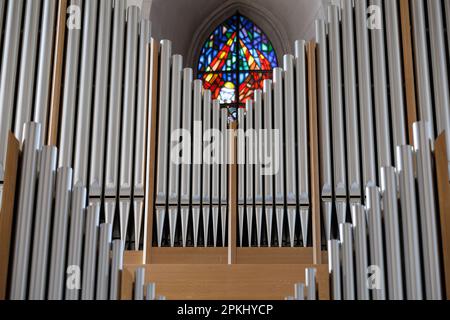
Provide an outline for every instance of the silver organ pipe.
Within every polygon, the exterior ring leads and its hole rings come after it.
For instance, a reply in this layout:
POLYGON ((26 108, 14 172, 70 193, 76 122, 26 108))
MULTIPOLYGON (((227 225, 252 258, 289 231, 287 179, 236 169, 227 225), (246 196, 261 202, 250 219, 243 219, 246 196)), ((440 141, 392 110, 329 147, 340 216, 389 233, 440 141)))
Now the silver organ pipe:
POLYGON ((36 220, 34 224, 34 232, 31 265, 29 295, 29 299, 34 300, 44 300, 47 278, 47 270, 49 250, 50 232, 52 208, 53 192, 55 185, 55 181, 57 158, 57 148, 48 146, 41 149, 39 176, 40 175, 38 183, 36 201, 37 199, 36 214, 36 220))
MULTIPOLYGON (((72 27, 67 30, 67 50, 64 80, 65 85, 62 95, 62 112, 61 125, 59 139, 59 150, 58 167, 72 167, 72 165, 75 118, 76 110, 76 90, 78 82, 79 64, 80 46, 81 30, 74 27, 72 27)), ((81 0, 72 0, 70 3, 72 8, 80 8, 80 10, 85 3, 81 0)), ((88 19, 83 19, 84 23, 88 23, 88 19)), ((75 174, 74 176, 74 183, 75 181, 75 174)))
MULTIPOLYGON (((188 148, 184 148, 182 156, 186 162, 183 162, 181 166, 181 192, 180 196, 181 206, 181 220, 182 242, 183 247, 186 247, 188 234, 189 211, 189 207, 191 184, 191 167, 190 165, 192 157, 191 152, 191 144, 192 140, 187 141, 183 140, 183 144, 188 148)), ((192 106, 193 70, 187 67, 183 72, 183 90, 182 111, 191 110, 192 106)), ((192 112, 182 112, 182 129, 192 133, 192 112)))
POLYGON ((302 235, 303 246, 307 247, 310 204, 309 191, 309 170, 308 149, 308 113, 306 79, 306 59, 305 40, 295 42, 295 88, 297 120, 297 151, 298 189, 298 203, 300 207, 300 216, 302 235))
POLYGON ((8 1, 6 11, 2 60, 2 65, 0 77, 0 101, 3 101, 0 105, 0 112, 2 115, 2 120, 0 124, 0 182, 4 181, 4 175, 6 156, 7 136, 12 124, 12 117, 14 98, 14 85, 17 74, 17 70, 20 40, 20 23, 22 19, 22 8, 24 4, 24 0, 8 1))
POLYGON ((254 120, 256 111, 253 100, 248 100, 246 103, 246 117, 245 121, 246 137, 247 146, 246 147, 246 210, 246 216, 248 240, 248 246, 252 247, 253 225, 253 220, 255 208, 254 207, 254 196, 255 180, 256 176, 254 174, 257 163, 257 134, 254 128, 254 120))
POLYGON ((411 146, 406 145, 397 147, 396 165, 398 172, 399 189, 401 210, 402 214, 403 236, 403 247, 405 266, 406 298, 409 300, 421 300, 423 296, 422 289, 422 276, 420 256, 419 231, 417 205, 413 161, 413 150, 411 146))
POLYGON ((275 145, 279 142, 280 148, 278 160, 279 164, 279 172, 275 175, 274 196, 273 200, 276 207, 277 242, 280 247, 282 246, 284 218, 285 188, 285 169, 284 162, 286 158, 285 154, 284 135, 285 130, 283 120, 284 111, 283 100, 283 71, 280 67, 273 70, 273 109, 274 111, 273 128, 279 131, 280 140, 276 142, 275 137, 270 136, 271 141, 270 146, 273 151, 275 150, 275 145))
MULTIPOLYGON (((392 156, 390 132, 390 120, 388 110, 387 75, 387 68, 385 59, 386 55, 384 29, 385 27, 383 22, 381 29, 376 28, 371 31, 372 55, 372 60, 374 84, 374 103, 376 130, 378 162, 378 167, 387 166, 392 165, 392 156)), ((382 8, 382 2, 379 0, 371 0, 371 5, 382 8)))
POLYGON ((348 192, 351 202, 361 202, 361 188, 360 165, 360 155, 358 121, 358 106, 356 86, 355 53, 354 31, 353 10, 352 0, 343 1, 342 15, 343 33, 342 31, 344 66, 344 88, 346 124, 347 140, 347 156, 348 178, 348 192))
POLYGON ((433 182, 433 175, 431 151, 432 133, 430 123, 423 121, 414 123, 413 127, 414 139, 414 151, 416 155, 417 171, 417 177, 419 189, 420 219, 423 246, 425 286, 426 298, 430 300, 437 300, 442 299, 441 280, 441 273, 439 265, 439 254, 437 234, 437 212, 435 198, 436 200, 433 182))
POLYGON ((380 194, 379 187, 366 187, 366 197, 367 215, 369 235, 370 263, 374 270, 370 270, 375 274, 372 284, 371 282, 372 296, 372 300, 385 300, 386 298, 384 256, 382 230, 381 204, 380 199, 380 194))
POLYGON ((27 1, 25 5, 24 20, 23 37, 20 61, 21 61, 18 83, 17 102, 17 115, 15 120, 14 131, 19 140, 22 140, 23 125, 31 120, 33 93, 36 67, 35 69, 36 62, 37 42, 39 27, 39 15, 42 2, 40 1, 27 1))
POLYGON ((81 299, 84 300, 93 300, 95 296, 95 269, 97 258, 97 241, 99 233, 100 205, 99 202, 94 204, 90 204, 87 210, 86 217, 86 231, 84 243, 83 272, 81 299))
POLYGON ((133 182, 133 155, 134 130, 136 107, 137 68, 138 64, 138 57, 140 10, 135 6, 127 8, 127 23, 125 65, 124 82, 123 105, 121 132, 120 171, 119 193, 120 199, 119 210, 121 235, 121 239, 125 243, 131 206, 131 201, 133 182))
MULTIPOLYGON (((245 152, 246 148, 245 139, 245 111, 242 107, 238 111, 238 129, 236 134, 237 138, 237 148, 238 158, 237 162, 238 166, 238 202, 239 206, 238 211, 239 238, 239 243, 242 248, 243 246, 243 241, 244 221, 245 211, 246 189, 247 187, 245 183, 246 167, 246 163, 245 152)), ((205 172, 202 173, 205 175, 205 172)))
POLYGON ((387 274, 388 292, 389 300, 403 300, 402 267, 401 262, 400 235, 398 209, 397 186, 397 177, 395 167, 381 167, 381 188, 383 209, 384 221, 384 225, 386 241, 387 274))
POLYGON ((352 214, 352 219, 354 242, 355 268, 356 296, 358 300, 369 300, 369 289, 367 285, 367 279, 368 257, 367 234, 367 230, 366 209, 360 204, 356 204, 351 208, 352 214))
MULTIPOLYGON (((257 242, 257 246, 260 247, 261 245, 262 228, 263 214, 263 202, 264 192, 263 194, 264 177, 261 173, 261 166, 255 164, 255 181, 254 179, 255 187, 255 219, 257 242)), ((255 112, 254 117, 254 123, 255 133, 261 132, 263 125, 263 112, 255 112)), ((263 92, 260 90, 255 90, 254 102, 255 110, 262 110, 263 102, 263 92)), ((255 141, 255 156, 259 160, 263 151, 262 148, 263 148, 262 135, 260 134, 255 141)))
MULTIPOLYGON (((35 99, 34 121, 41 124, 43 134, 47 132, 47 121, 49 112, 47 106, 49 105, 50 97, 51 74, 52 60, 52 54, 54 38, 55 23, 57 3, 59 1, 53 0, 48 0, 43 2, 43 14, 41 24, 41 39, 39 45, 39 54, 37 60, 37 71, 35 99)), ((41 135, 41 141, 40 145, 43 145, 44 139, 44 135, 41 135)))
POLYGON ((344 111, 342 87, 341 47, 340 42, 339 11, 337 6, 330 6, 328 12, 329 25, 330 59, 330 74, 331 96, 332 129, 333 147, 334 190, 337 220, 339 224, 346 222, 345 218, 347 202, 346 161, 344 121, 344 111))
POLYGON ((294 86, 295 82, 294 63, 294 56, 290 55, 285 55, 283 60, 284 64, 283 70, 284 76, 284 99, 283 101, 285 105, 281 114, 284 118, 285 129, 284 142, 284 148, 286 165, 284 174, 286 187, 285 192, 285 200, 287 205, 288 231, 288 235, 289 243, 292 248, 295 244, 295 232, 297 211, 295 207, 297 202, 296 179, 297 173, 296 167, 295 140, 296 136, 295 125, 295 95, 294 86), (294 174, 286 174, 289 172, 294 174))
POLYGON ((140 29, 139 50, 137 96, 136 125, 134 140, 135 147, 134 162, 133 201, 134 223, 134 247, 136 251, 140 249, 140 244, 142 225, 144 212, 145 190, 146 142, 146 133, 148 129, 147 123, 149 99, 149 91, 150 63, 148 54, 148 50, 151 39, 151 25, 150 21, 145 19, 140 21, 140 29))
MULTIPOLYGON (((274 154, 269 151, 273 149, 273 142, 271 139, 270 133, 273 128, 273 96, 272 94, 273 84, 272 80, 264 80, 263 87, 264 88, 263 95, 263 106, 262 110, 264 110, 264 123, 263 127, 265 130, 262 137, 263 141, 261 143, 263 155, 274 154)), ((273 209, 274 201, 274 187, 273 176, 269 174, 264 174, 263 170, 262 168, 261 173, 264 177, 264 196, 266 228, 267 244, 270 247, 272 243, 273 209)))
POLYGON ((318 44, 318 65, 317 69, 318 79, 318 95, 319 135, 321 136, 320 151, 320 175, 322 206, 322 213, 324 221, 325 235, 327 240, 331 239, 332 204, 332 195, 333 197, 332 185, 331 148, 330 115, 329 94, 328 83, 329 79, 328 74, 328 49, 326 25, 324 21, 316 20, 316 40, 318 44))
POLYGON ((369 37, 366 16, 367 4, 366 0, 359 0, 355 2, 355 18, 357 46, 358 86, 359 84, 358 96, 360 112, 360 118, 361 128, 365 128, 361 132, 361 147, 362 161, 363 183, 363 189, 368 186, 377 184, 375 149, 375 135, 373 117, 373 107, 371 77, 371 70, 369 44, 369 37))
POLYGON ((82 31, 83 32, 80 58, 81 64, 80 69, 78 99, 78 106, 76 109, 77 118, 76 123, 75 138, 74 161, 74 173, 73 182, 75 186, 80 186, 87 187, 87 175, 88 165, 89 143, 90 125, 93 77, 95 38, 97 22, 97 17, 98 1, 86 1, 85 8, 82 31))
POLYGON ((211 130, 211 114, 212 106, 211 93, 209 90, 205 90, 203 96, 203 104, 202 108, 203 118, 203 148, 202 154, 203 158, 202 165, 202 209, 203 233, 203 238, 204 246, 207 247, 208 246, 209 224, 210 219, 211 183, 211 149, 210 151, 207 141, 210 145, 211 138, 207 134, 208 130, 211 130))
POLYGON ((407 144, 407 137, 405 107, 403 91, 403 83, 400 38, 399 30, 398 1, 394 1, 388 1, 384 2, 385 6, 384 11, 386 14, 386 27, 389 32, 386 32, 388 64, 389 74, 391 118, 391 123, 396 124, 392 126, 393 137, 393 143, 394 147, 407 144))
MULTIPOLYGON (((444 28, 443 13, 444 9, 439 1, 432 1, 428 0, 427 2, 428 10, 428 19, 430 43, 431 63, 433 77, 434 97, 434 102, 436 125, 437 133, 438 135, 445 131, 446 137, 446 141, 450 141, 450 93, 448 71, 445 67, 447 62, 446 51, 444 36, 444 28)), ((450 143, 447 143, 447 155, 450 160, 450 143)), ((449 27, 447 24, 447 34, 449 27)), ((450 172, 450 162, 449 164, 449 174, 450 172)))
POLYGON ((222 133, 222 152, 220 174, 220 190, 221 188, 220 195, 220 208, 221 224, 222 246, 227 246, 226 238, 228 221, 227 209, 228 193, 228 169, 229 157, 230 157, 227 146, 229 145, 228 128, 228 111, 225 107, 221 112, 220 128, 222 133))
POLYGON ((212 160, 211 161, 211 203, 212 208, 211 210, 212 220, 213 242, 213 246, 217 248, 218 238, 219 215, 220 193, 220 177, 221 149, 221 137, 219 129, 220 127, 220 115, 221 117, 220 101, 215 99, 212 103, 211 118, 211 125, 212 129, 211 134, 211 142, 214 149, 211 153, 212 160))
MULTIPOLYGON (((113 0, 101 0, 99 7, 99 14, 98 33, 96 59, 97 70, 95 76, 95 88, 93 100, 93 122, 91 146, 90 174, 89 181, 89 197, 100 197, 103 191, 104 163, 104 151, 106 147, 105 142, 107 122, 106 123, 107 115, 108 81, 108 72, 110 67, 111 29, 113 0)), ((118 52, 114 48, 113 53, 118 52)))
POLYGON ((423 0, 413 0, 411 3, 411 12, 412 22, 414 26, 413 31, 413 41, 415 60, 415 71, 416 77, 418 113, 419 119, 423 121, 428 121, 433 139, 435 138, 435 129, 436 127, 433 119, 433 109, 431 88, 430 69, 428 58, 428 47, 426 35, 426 19, 425 4, 423 0))
POLYGON ((10 296, 12 300, 24 300, 27 295, 27 286, 29 269, 28 268, 30 258, 29 254, 31 251, 31 240, 36 184, 38 172, 38 154, 41 129, 40 124, 34 123, 30 123, 25 126, 23 145, 23 161, 22 159, 23 173, 20 179, 19 202, 19 206, 17 210, 17 216, 15 238, 15 245, 13 251, 11 287, 10 296))
POLYGON ((79 300, 80 288, 75 279, 70 285, 66 285, 71 281, 71 276, 76 275, 81 266, 82 256, 82 242, 84 230, 86 207, 86 188, 79 186, 75 186, 72 193, 71 211, 70 222, 69 237, 66 267, 65 269, 66 273, 66 281, 65 300, 79 300))
POLYGON ((122 99, 123 66, 125 47, 125 2, 118 0, 114 2, 113 28, 111 62, 111 73, 109 89, 109 103, 107 137, 107 154, 105 170, 105 184, 104 189, 105 197, 113 198, 106 203, 110 203, 111 211, 115 211, 115 198, 117 191, 118 170, 120 127, 120 122, 122 99))
POLYGON ((57 170, 56 192, 55 196, 54 219, 52 237, 52 249, 50 261, 50 275, 52 275, 49 280, 48 295, 48 300, 61 300, 63 297, 65 266, 66 251, 69 216, 69 209, 72 192, 72 180, 73 172, 72 168, 62 167, 57 170))

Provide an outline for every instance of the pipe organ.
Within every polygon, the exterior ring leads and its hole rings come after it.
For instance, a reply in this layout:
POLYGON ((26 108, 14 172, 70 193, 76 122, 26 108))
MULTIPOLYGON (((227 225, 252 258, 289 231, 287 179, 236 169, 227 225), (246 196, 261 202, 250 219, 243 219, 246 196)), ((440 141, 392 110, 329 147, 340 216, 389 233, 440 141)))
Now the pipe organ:
POLYGON ((171 40, 157 41, 151 37, 151 25, 136 6, 127 7, 124 0, 5 0, 0 2, 0 209, 0 298, 41 300, 192 299, 272 299, 399 300, 444 299, 450 297, 450 261, 449 230, 450 165, 449 48, 450 1, 424 0, 341 0, 341 6, 329 5, 325 19, 315 21, 316 41, 295 41, 293 54, 283 55, 282 63, 235 115, 219 103, 185 63, 182 56, 173 53, 171 40))

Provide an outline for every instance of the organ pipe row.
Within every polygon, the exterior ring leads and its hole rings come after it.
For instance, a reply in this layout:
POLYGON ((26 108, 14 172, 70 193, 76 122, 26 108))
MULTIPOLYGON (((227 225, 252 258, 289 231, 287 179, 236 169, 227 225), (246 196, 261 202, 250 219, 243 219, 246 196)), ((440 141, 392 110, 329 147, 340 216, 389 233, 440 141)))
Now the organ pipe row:
POLYGON ((141 18, 140 8, 133 6, 127 8, 124 0, 70 1, 68 14, 81 21, 80 27, 67 25, 67 32, 59 130, 58 147, 46 145, 50 107, 50 94, 53 52, 58 4, 56 0, 34 1, 1 1, 0 15, 5 21, 0 86, 2 120, 0 124, 0 179, 3 184, 7 134, 11 129, 22 144, 22 165, 12 253, 11 285, 9 295, 11 299, 69 299, 117 299, 119 295, 119 280, 125 248, 140 249, 145 199, 145 179, 150 81, 150 22, 141 18), (67 285, 74 275, 73 287, 67 285), (129 219, 135 224, 129 229, 129 219))
POLYGON ((172 247, 201 246, 226 246, 228 164, 227 149, 228 110, 220 108, 219 101, 211 100, 211 92, 203 89, 202 80, 193 80, 193 70, 189 68, 183 69, 183 58, 179 55, 172 55, 171 41, 163 40, 161 46, 161 61, 159 89, 160 95, 158 109, 157 156, 155 217, 156 221, 156 237, 155 245, 172 247))
POLYGON ((328 253, 332 299, 363 300, 442 299, 442 274, 440 264, 438 211, 436 201, 432 153, 436 136, 444 132, 447 137, 450 130, 447 44, 444 39, 446 27, 449 21, 443 21, 447 2, 414 0, 410 2, 413 27, 414 61, 418 103, 418 121, 410 128, 412 135, 408 136, 407 115, 408 111, 405 97, 402 52, 399 1, 387 1, 343 0, 340 7, 333 5, 329 6, 327 20, 316 22, 316 39, 318 43, 318 99, 320 139, 322 210, 328 253), (372 19, 367 20, 366 14, 377 16, 377 9, 381 15, 381 26, 371 25, 372 19))
POLYGON ((273 72, 273 80, 265 80, 263 84, 264 90, 255 92, 255 101, 248 101, 245 109, 240 109, 238 115, 238 200, 239 206, 238 217, 240 246, 298 246, 308 246, 308 235, 310 210, 309 194, 308 129, 308 116, 306 92, 306 52, 304 40, 295 43, 296 55, 284 55, 284 68, 275 68, 273 72), (275 172, 262 173, 268 170, 260 163, 258 155, 271 155, 275 172), (261 129, 266 130, 266 137, 261 129), (263 216, 265 221, 265 229, 263 225, 263 216), (244 242, 244 234, 248 235, 244 242), (276 129, 277 133, 269 131, 276 129), (256 229, 252 221, 255 220, 256 229), (253 240, 256 234, 256 241, 253 240))

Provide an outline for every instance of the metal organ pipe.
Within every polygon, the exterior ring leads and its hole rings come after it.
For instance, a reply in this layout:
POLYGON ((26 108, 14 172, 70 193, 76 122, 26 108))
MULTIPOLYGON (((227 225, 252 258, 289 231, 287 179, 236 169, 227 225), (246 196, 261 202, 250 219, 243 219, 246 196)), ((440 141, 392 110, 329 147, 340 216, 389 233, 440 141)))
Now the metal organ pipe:
POLYGON ((279 158, 279 170, 275 177, 275 189, 274 187, 275 195, 274 202, 276 206, 276 216, 277 232, 278 246, 282 246, 284 218, 285 188, 285 168, 284 163, 286 159, 286 150, 284 142, 285 130, 283 119, 285 112, 283 102, 283 71, 280 67, 273 70, 273 107, 274 113, 273 128, 279 130, 280 141, 272 140, 271 145, 272 150, 275 150, 275 146, 277 142, 280 147, 279 158))
POLYGON ((352 215, 353 229, 354 241, 355 267, 356 289, 356 296, 358 300, 369 300, 369 289, 367 285, 368 258, 367 235, 367 225, 365 208, 360 204, 354 204, 351 208, 352 215))
POLYGON ((44 300, 47 280, 47 269, 49 252, 50 232, 53 196, 53 192, 55 185, 55 181, 57 158, 57 151, 56 147, 51 147, 47 146, 41 150, 39 175, 40 175, 38 183, 36 201, 36 220, 34 224, 34 233, 31 260, 29 299, 34 300, 44 300))
POLYGON ((422 121, 428 121, 433 139, 435 138, 435 125, 433 119, 432 96, 430 85, 431 85, 430 70, 428 59, 428 48, 426 36, 426 26, 424 0, 412 0, 410 4, 411 8, 411 12, 412 22, 414 26, 412 30, 415 61, 416 87, 417 96, 418 112, 419 119, 422 121))
POLYGON ((57 0, 48 0, 43 2, 41 29, 41 36, 39 46, 39 54, 37 62, 37 67, 35 101, 34 114, 33 121, 41 124, 43 135, 41 135, 41 140, 40 145, 42 145, 44 141, 44 137, 47 130, 48 107, 50 98, 50 92, 52 63, 53 59, 52 54, 54 38, 55 22, 56 16, 57 0))
MULTIPOLYGON (((105 142, 106 129, 107 125, 106 120, 108 89, 108 80, 110 65, 111 32, 112 10, 113 0, 101 0, 99 9, 98 37, 97 41, 96 64, 97 68, 95 76, 95 87, 93 101, 93 122, 91 146, 90 174, 89 183, 89 197, 100 197, 102 194, 102 189, 104 173, 104 151, 106 147, 105 142)), ((116 52, 115 48, 112 52, 116 52)))
POLYGON ((98 1, 88 1, 85 3, 84 22, 82 27, 83 33, 81 55, 81 60, 78 96, 78 106, 76 110, 77 118, 75 135, 76 135, 74 155, 74 179, 73 181, 75 186, 87 186, 87 179, 89 146, 90 124, 93 80, 95 39, 97 23, 97 17, 98 1))
POLYGON ((369 233, 370 263, 373 269, 369 271, 374 272, 373 282, 371 287, 373 300, 386 300, 384 256, 382 229, 381 204, 380 201, 380 192, 378 187, 366 187, 366 196, 367 216, 369 233))
POLYGON ((48 295, 48 300, 61 300, 63 296, 65 267, 66 250, 70 200, 72 192, 72 179, 73 173, 72 168, 62 167, 57 170, 56 192, 55 196, 54 217, 52 237, 52 241, 49 274, 53 275, 49 278, 48 295))
POLYGON ((367 0, 357 0, 355 3, 355 19, 356 31, 358 78, 360 117, 361 128, 365 128, 361 132, 361 140, 363 183, 363 188, 369 186, 376 185, 377 180, 376 169, 375 144, 374 139, 375 136, 373 124, 373 111, 371 71, 369 44, 369 37, 366 18, 367 0))
POLYGON ((17 92, 16 111, 16 116, 14 129, 14 133, 18 140, 22 140, 23 127, 25 123, 31 120, 32 107, 33 101, 33 94, 36 68, 35 67, 36 61, 37 43, 39 27, 39 19, 42 1, 27 1, 25 7, 24 26, 20 62, 20 67, 17 92))
POLYGON ((387 275, 388 291, 389 300, 403 300, 402 268, 401 259, 400 239, 397 192, 397 178, 395 169, 392 167, 381 167, 381 186, 383 210, 386 244, 387 275))
POLYGON ((347 148, 348 185, 350 200, 361 202, 361 196, 360 158, 358 121, 358 105, 356 87, 355 53, 354 32, 353 9, 353 0, 345 0, 343 3, 342 21, 343 29, 343 44, 344 66, 344 92, 346 108, 345 109, 346 118, 347 148))
MULTIPOLYGON (((115 198, 117 191, 118 170, 120 131, 120 122, 122 99, 123 68, 125 41, 125 2, 121 0, 117 0, 114 4, 113 28, 111 62, 111 72, 109 94, 109 108, 108 117, 107 142, 107 151, 104 192, 106 197, 111 198, 115 198)), ((109 203, 113 212, 115 211, 115 200, 108 200, 105 202, 109 203)))
MULTIPOLYGON (((78 78, 80 46, 81 30, 73 27, 68 29, 67 36, 66 62, 64 80, 65 85, 62 95, 62 111, 59 141, 59 151, 58 167, 71 167, 72 165, 75 117, 76 111, 76 91, 78 84, 78 78)), ((81 0, 72 0, 70 6, 80 8, 82 12, 82 6, 86 4, 81 0)), ((87 23, 88 19, 82 19, 87 23)), ((75 181, 75 174, 74 176, 74 183, 75 181)))
POLYGON ((11 128, 12 116, 14 100, 15 81, 17 72, 20 40, 20 24, 22 20, 22 11, 24 0, 18 0, 16 1, 9 1, 6 10, 2 60, 2 67, 0 75, 0 114, 2 114, 2 120, 0 123, 0 182, 3 182, 4 178, 8 133, 11 128))
POLYGON ((38 152, 41 130, 40 124, 34 123, 27 123, 25 127, 24 134, 22 164, 22 173, 20 178, 19 191, 19 195, 17 213, 14 245, 12 256, 12 273, 10 289, 10 298, 13 300, 25 300, 27 293, 27 287, 29 268, 29 255, 31 248, 31 238, 34 213, 34 207, 36 183, 37 179, 38 152))
POLYGON ((340 41, 339 14, 337 6, 329 6, 328 15, 330 32, 329 33, 330 49, 329 53, 330 57, 330 76, 331 94, 332 126, 333 148, 334 174, 334 191, 336 199, 336 208, 337 220, 339 224, 345 223, 347 189, 346 172, 346 165, 344 117, 344 109, 342 91, 341 49, 340 41))
POLYGON ((298 162, 296 163, 298 174, 298 184, 299 188, 298 193, 298 202, 300 206, 300 217, 302 234, 303 246, 306 247, 308 238, 309 212, 310 203, 309 196, 309 182, 308 137, 308 112, 306 80, 306 59, 305 40, 295 42, 295 89, 296 102, 297 122, 297 156, 298 162))
MULTIPOLYGON (((375 112, 377 145, 378 163, 378 167, 387 166, 392 165, 392 156, 390 132, 390 123, 388 109, 389 108, 387 92, 387 74, 385 56, 386 52, 384 34, 384 24, 381 29, 377 29, 371 30, 373 76, 374 78, 374 106, 375 112)), ((379 0, 371 0, 370 4, 382 8, 382 2, 379 0)))
POLYGON ((411 146, 406 145, 397 147, 396 166, 398 173, 402 221, 403 247, 405 270, 406 292, 406 298, 409 300, 422 300, 422 275, 420 257, 420 250, 418 224, 418 218, 413 161, 413 150, 411 146))
MULTIPOLYGON (((261 167, 259 164, 258 160, 255 166, 255 181, 254 179, 255 187, 255 222, 256 226, 257 246, 260 247, 261 245, 262 228, 263 206, 263 191, 264 177, 261 173, 261 167)), ((261 159, 263 144, 261 140, 262 136, 261 134, 263 127, 263 112, 255 112, 254 119, 254 124, 255 132, 259 135, 255 142, 256 148, 255 154, 257 159, 261 159)), ((255 110, 262 110, 263 100, 263 92, 260 90, 255 90, 254 102, 255 110)))
MULTIPOLYGON (((428 23, 429 27, 431 60, 433 78, 434 96, 434 101, 436 125, 438 135, 445 131, 447 146, 447 154, 449 160, 450 158, 450 96, 448 72, 447 68, 445 67, 447 62, 446 51, 444 36, 444 32, 443 9, 440 1, 427 0, 428 12, 428 23)), ((449 31, 450 26, 447 25, 447 34, 449 31)), ((450 161, 449 163, 449 174, 450 172, 450 161)))
POLYGON ((387 48, 389 72, 390 98, 391 115, 393 124, 392 128, 393 134, 393 141, 394 147, 407 144, 407 135, 404 98, 403 93, 403 76, 401 50, 401 43, 399 31, 398 2, 397 0, 391 1, 384 1, 386 17, 386 28, 390 31, 386 32, 387 48))
POLYGON ((320 161, 321 190, 322 204, 322 209, 324 222, 325 234, 327 240, 331 239, 332 200, 332 179, 331 156, 331 143, 330 120, 330 114, 328 81, 328 51, 326 25, 324 21, 316 20, 316 40, 318 44, 318 94, 319 133, 322 138, 319 148, 321 156, 320 161))
POLYGON ((439 248, 437 234, 437 212, 435 199, 436 199, 434 190, 431 148, 432 138, 431 126, 428 122, 423 121, 414 123, 413 127, 414 143, 414 152, 416 157, 417 169, 417 178, 419 189, 420 217, 421 230, 423 246, 425 285, 426 298, 429 300, 437 300, 442 299, 441 276, 439 257, 439 248))

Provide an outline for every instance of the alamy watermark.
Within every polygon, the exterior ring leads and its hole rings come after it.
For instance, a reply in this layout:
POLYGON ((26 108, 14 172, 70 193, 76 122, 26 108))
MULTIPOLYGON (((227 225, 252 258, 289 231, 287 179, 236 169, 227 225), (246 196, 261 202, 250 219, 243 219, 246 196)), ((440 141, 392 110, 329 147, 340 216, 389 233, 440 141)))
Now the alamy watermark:
POLYGON ((218 164, 241 164, 258 165, 261 169, 261 176, 274 175, 278 174, 280 167, 281 137, 279 129, 263 129, 259 130, 251 129, 245 131, 242 129, 222 131, 218 129, 209 129, 202 131, 202 121, 195 121, 193 133, 186 129, 177 129, 171 132, 171 163, 178 165, 196 165, 205 164, 209 165, 218 164), (230 146, 231 139, 236 139, 237 153, 235 156, 230 146))

